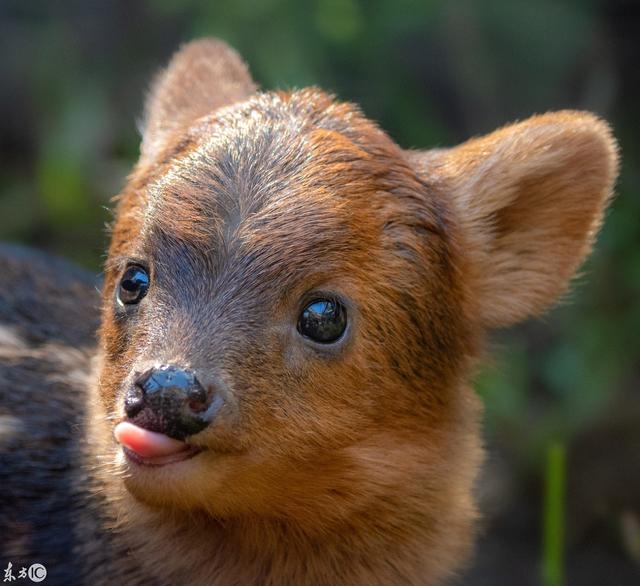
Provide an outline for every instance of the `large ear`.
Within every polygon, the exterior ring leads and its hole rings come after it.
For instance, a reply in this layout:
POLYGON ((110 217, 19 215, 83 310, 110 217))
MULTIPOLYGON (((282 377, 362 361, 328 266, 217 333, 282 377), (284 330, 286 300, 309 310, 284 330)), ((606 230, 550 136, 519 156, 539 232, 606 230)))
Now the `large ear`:
POLYGON ((247 98, 256 91, 256 87, 245 64, 237 53, 225 43, 216 39, 202 39, 185 44, 173 57, 167 68, 158 75, 147 98, 141 152, 142 158, 152 159, 172 132, 205 115, 216 109, 247 98))
POLYGON ((462 238, 468 250, 470 262, 470 294, 477 302, 477 312, 482 323, 487 327, 506 326, 543 311, 566 290, 573 275, 590 251, 612 193, 618 166, 617 147, 608 125, 588 112, 562 111, 533 117, 523 122, 509 126, 451 149, 409 154, 420 172, 450 196, 463 233, 462 238))

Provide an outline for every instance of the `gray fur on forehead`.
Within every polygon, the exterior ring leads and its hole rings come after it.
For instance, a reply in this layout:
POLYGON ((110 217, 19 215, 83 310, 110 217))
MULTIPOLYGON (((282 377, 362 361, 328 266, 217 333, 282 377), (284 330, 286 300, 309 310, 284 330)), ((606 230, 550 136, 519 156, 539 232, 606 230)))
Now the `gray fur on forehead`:
POLYGON ((288 96, 277 94, 260 94, 243 103, 222 109, 197 121, 173 150, 166 150, 164 160, 157 164, 164 170, 146 186, 145 224, 150 227, 158 222, 171 224, 178 234, 182 232, 194 236, 220 235, 222 229, 236 228, 249 218, 279 224, 285 215, 290 220, 302 221, 312 212, 320 218, 324 202, 334 215, 345 211, 340 199, 357 173, 364 180, 371 154, 360 147, 353 138, 358 133, 349 125, 349 119, 365 120, 349 105, 335 103, 331 97, 317 90, 304 90, 288 96), (181 217, 184 221, 183 231, 179 226, 181 217), (333 135, 343 137, 336 141, 333 135))

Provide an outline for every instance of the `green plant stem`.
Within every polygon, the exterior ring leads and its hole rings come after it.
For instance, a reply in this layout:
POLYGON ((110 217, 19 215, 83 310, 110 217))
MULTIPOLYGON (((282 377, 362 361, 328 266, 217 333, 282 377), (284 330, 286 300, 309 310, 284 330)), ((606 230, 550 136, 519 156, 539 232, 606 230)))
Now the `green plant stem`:
POLYGON ((543 560, 543 566, 542 585, 547 586, 562 586, 564 582, 564 537, 566 456, 564 444, 555 441, 548 447, 546 463, 544 507, 543 560))

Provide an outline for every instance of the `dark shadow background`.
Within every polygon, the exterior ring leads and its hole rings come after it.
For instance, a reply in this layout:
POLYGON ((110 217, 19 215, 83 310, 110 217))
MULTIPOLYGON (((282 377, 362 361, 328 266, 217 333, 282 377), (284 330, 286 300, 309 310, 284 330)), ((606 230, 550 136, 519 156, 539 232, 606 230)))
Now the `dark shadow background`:
POLYGON ((629 0, 498 0, 474 1, 240 0, 74 1, 2 0, 0 4, 0 238, 30 244, 62 255, 98 271, 107 240, 103 226, 109 219, 108 202, 119 190, 138 152, 137 121, 149 79, 183 41, 202 35, 221 36, 240 51, 263 88, 287 88, 316 84, 358 104, 404 147, 447 146, 532 113, 564 108, 592 109, 611 122, 622 147, 622 171, 616 198, 597 246, 569 300, 546 317, 495 337, 496 360, 478 376, 477 387, 486 400, 489 459, 480 489, 486 526, 475 565, 462 583, 489 585, 540 584, 543 471, 550 446, 559 442, 567 451, 566 534, 567 584, 640 584, 640 143, 638 121, 640 90, 640 2, 629 0))

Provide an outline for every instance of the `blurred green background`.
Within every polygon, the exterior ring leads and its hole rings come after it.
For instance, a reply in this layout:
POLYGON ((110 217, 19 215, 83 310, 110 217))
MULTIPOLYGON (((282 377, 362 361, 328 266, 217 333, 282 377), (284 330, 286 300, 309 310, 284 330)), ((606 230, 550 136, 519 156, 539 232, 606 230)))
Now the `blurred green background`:
POLYGON ((98 272, 107 242, 105 230, 110 198, 118 192, 138 153, 139 137, 136 127, 148 81, 182 42, 203 35, 219 36, 240 50, 262 88, 289 88, 315 84, 357 103, 404 147, 447 146, 533 113, 562 108, 592 109, 611 122, 622 147, 622 170, 615 200, 594 253, 567 302, 543 318, 494 337, 494 361, 478 375, 477 386, 486 403, 487 468, 479 489, 487 521, 478 560, 465 579, 474 584, 538 584, 540 575, 545 461, 551 445, 560 442, 567 454, 566 549, 568 584, 640 584, 640 263, 640 135, 637 122, 640 93, 640 2, 628 0, 503 0, 471 1, 245 0, 69 1, 65 2, 2 0, 0 4, 0 112, 0 239, 25 243, 60 254, 98 272))

